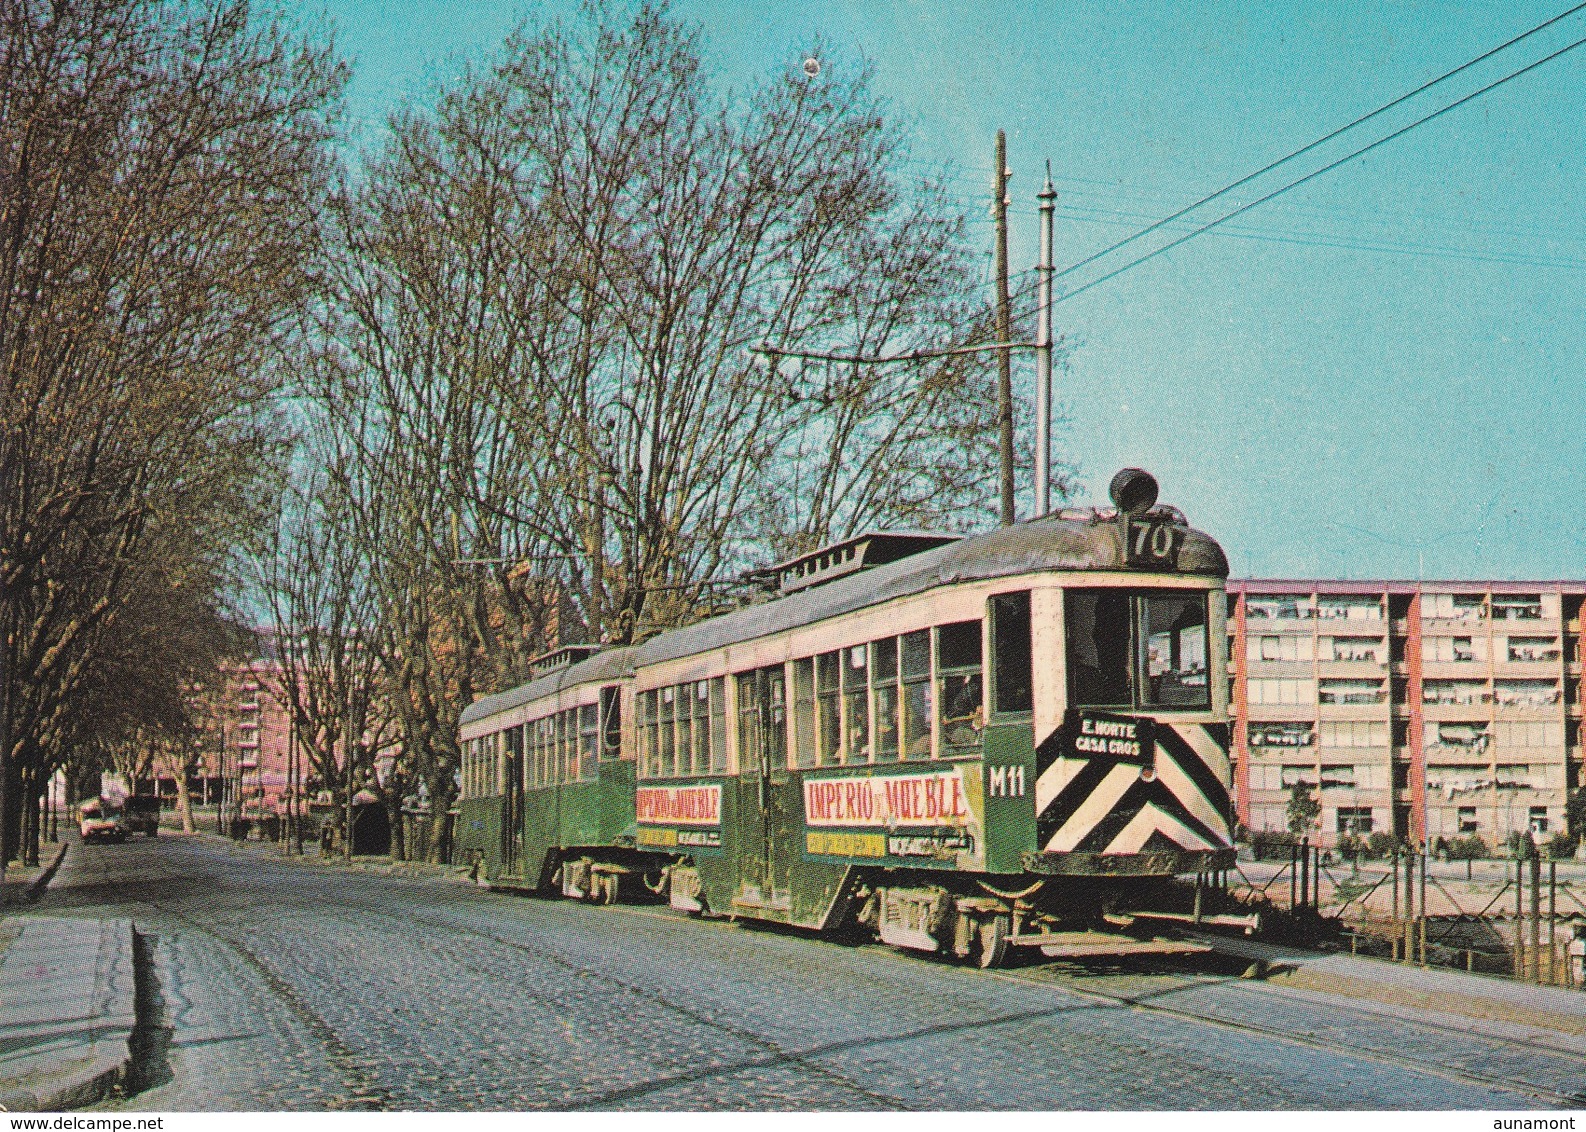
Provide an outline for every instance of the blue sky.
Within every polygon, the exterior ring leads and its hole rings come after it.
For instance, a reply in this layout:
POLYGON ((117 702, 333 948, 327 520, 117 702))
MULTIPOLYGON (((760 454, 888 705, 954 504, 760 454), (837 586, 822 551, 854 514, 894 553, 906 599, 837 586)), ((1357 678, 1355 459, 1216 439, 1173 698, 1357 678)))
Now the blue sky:
MULTIPOLYGON (((1586 403, 1578 392, 1586 361, 1586 221, 1580 210, 1586 155, 1586 47, 1578 49, 1176 249, 1059 303, 1054 323, 1076 346, 1056 393, 1073 422, 1061 439, 1095 501, 1115 468, 1136 463, 1159 476, 1164 496, 1225 543, 1237 574, 1267 576, 1576 578, 1586 575, 1586 403)), ((702 25, 710 61, 723 85, 739 90, 822 41, 825 66, 851 67, 868 58, 922 169, 952 161, 952 186, 975 204, 987 198, 995 130, 1008 131, 1015 272, 1033 266, 1042 163, 1050 158, 1058 190, 1057 259, 1060 269, 1565 10, 1570 3, 1122 3, 1118 2, 967 3, 938 0, 769 0, 753 4, 679 0, 674 13, 702 25)), ((571 7, 439 0, 373 5, 336 0, 325 7, 356 66, 349 111, 368 130, 458 56, 489 52, 519 17, 571 7)), ((1269 175, 1234 199, 1245 202, 1586 35, 1584 11, 1292 166, 1269 175)), ((1064 280, 1074 288, 1129 258, 1120 253, 1064 280)), ((990 220, 974 227, 990 248, 990 220)))

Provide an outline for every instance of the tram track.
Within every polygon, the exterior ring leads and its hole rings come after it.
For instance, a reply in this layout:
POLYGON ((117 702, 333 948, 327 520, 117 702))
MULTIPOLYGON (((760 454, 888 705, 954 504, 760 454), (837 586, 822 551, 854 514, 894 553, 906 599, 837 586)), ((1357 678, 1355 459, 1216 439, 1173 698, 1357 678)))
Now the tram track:
MULTIPOLYGON (((1223 979, 1185 978, 1176 985, 1152 989, 1140 994, 1112 993, 1090 986, 1077 986, 1045 966, 1015 970, 965 971, 970 976, 978 975, 1021 984, 1042 986, 1098 1004, 1105 1004, 1145 1014, 1210 1026, 1232 1032, 1268 1038, 1325 1053, 1424 1074, 1463 1084, 1521 1093, 1548 1104, 1566 1108, 1586 1108, 1586 1091, 1565 1091, 1540 1082, 1490 1074, 1360 1042, 1345 1042, 1321 1036, 1152 1001, 1158 997, 1230 983, 1250 984, 1239 976, 1223 979)), ((1586 1055, 1559 1047, 1462 1029, 1453 1025, 1395 1015, 1392 1020, 1396 1026, 1454 1034, 1489 1044, 1535 1052, 1586 1068, 1586 1055)), ((1381 1023, 1381 1014, 1330 997, 1327 1003, 1309 1003, 1381 1023)))

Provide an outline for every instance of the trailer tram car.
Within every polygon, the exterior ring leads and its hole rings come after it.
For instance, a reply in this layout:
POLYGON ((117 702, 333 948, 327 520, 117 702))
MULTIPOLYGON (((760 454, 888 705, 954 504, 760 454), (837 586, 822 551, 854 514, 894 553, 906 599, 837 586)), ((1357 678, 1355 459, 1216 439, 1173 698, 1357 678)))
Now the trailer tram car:
POLYGON ((1172 507, 1156 506, 1156 481, 1130 468, 1113 479, 1114 510, 1071 509, 977 536, 889 532, 858 537, 776 567, 777 598, 570 664, 519 689, 479 701, 463 713, 464 775, 459 844, 480 854, 491 877, 601 901, 658 891, 676 909, 832 931, 863 926, 887 943, 995 966, 1011 947, 1038 947, 1052 955, 1131 950, 1168 949, 1140 936, 1140 926, 1187 918, 1182 878, 1232 866, 1226 688, 1225 554, 1172 507))

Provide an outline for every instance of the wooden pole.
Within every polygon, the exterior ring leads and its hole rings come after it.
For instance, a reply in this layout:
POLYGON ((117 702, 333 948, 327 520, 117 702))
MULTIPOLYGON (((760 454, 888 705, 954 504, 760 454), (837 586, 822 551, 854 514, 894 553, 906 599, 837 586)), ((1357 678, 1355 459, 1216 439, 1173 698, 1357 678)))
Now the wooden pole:
POLYGON ((1014 435, 1011 381, 1011 363, 1007 233, 1007 177, 1005 131, 999 130, 996 137, 993 183, 993 212, 995 220, 995 268, 996 330, 1001 347, 998 351, 998 413, 1000 468, 1000 518, 1003 526, 1011 526, 1016 520, 1013 466, 1014 459, 1013 446, 1014 435))

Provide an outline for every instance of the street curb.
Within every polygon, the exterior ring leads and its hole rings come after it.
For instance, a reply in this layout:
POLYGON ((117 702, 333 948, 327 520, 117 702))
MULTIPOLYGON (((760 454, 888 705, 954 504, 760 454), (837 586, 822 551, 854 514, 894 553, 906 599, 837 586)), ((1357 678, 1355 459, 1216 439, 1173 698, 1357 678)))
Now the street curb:
POLYGON ((24 894, 24 901, 30 903, 35 902, 40 899, 56 874, 68 850, 68 845, 67 841, 62 841, 59 846, 53 859, 44 869, 28 886, 24 894))
POLYGON ((0 1112, 62 1112, 89 1105, 105 1097, 129 1076, 133 1057, 131 1041, 138 1024, 135 987, 139 979, 137 933, 130 919, 108 920, 105 943, 111 944, 106 959, 105 983, 108 994, 92 1041, 92 1055, 51 1081, 34 1088, 12 1090, 0 1095, 0 1112))

